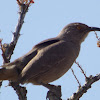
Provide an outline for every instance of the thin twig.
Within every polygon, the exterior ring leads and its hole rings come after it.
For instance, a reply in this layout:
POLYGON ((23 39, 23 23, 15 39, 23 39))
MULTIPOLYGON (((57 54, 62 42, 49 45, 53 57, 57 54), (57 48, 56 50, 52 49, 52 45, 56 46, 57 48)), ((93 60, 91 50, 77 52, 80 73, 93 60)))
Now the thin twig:
POLYGON ((84 71, 78 62, 75 61, 75 65, 76 63, 77 65, 81 70, 86 79, 87 79, 87 77, 84 71))
POLYGON ((99 42, 100 40, 100 39, 95 31, 93 32, 95 33, 97 39, 98 39, 99 42))
POLYGON ((73 69, 71 67, 71 70, 74 76, 77 81, 78 85, 79 83, 79 87, 80 89, 81 85, 79 81, 74 73, 73 69))

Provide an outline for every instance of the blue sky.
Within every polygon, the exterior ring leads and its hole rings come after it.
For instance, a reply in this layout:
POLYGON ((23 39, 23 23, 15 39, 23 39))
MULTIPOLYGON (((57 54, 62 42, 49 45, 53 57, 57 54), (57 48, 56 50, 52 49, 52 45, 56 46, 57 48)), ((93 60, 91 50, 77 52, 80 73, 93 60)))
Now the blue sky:
MULTIPOLYGON (((100 0, 50 0, 35 0, 35 3, 29 8, 29 12, 27 14, 25 18, 25 23, 24 23, 20 34, 22 34, 20 37, 17 45, 11 60, 12 61, 26 53, 36 44, 45 39, 54 37, 58 35, 58 34, 64 26, 70 23, 75 22, 79 22, 84 23, 90 26, 100 27, 100 0)), ((99 61, 100 55, 100 48, 97 47, 97 40, 95 35, 94 32, 91 32, 81 46, 81 50, 79 56, 77 60, 85 71, 88 77, 90 75, 95 75, 99 73, 100 73, 100 67, 99 69, 100 63, 99 64, 100 60, 99 61)), ((14 32, 16 24, 17 24, 18 16, 18 5, 16 4, 16 0, 8 0, 6 1, 2 0, 0 4, 0 38, 3 38, 3 43, 8 43, 11 41, 12 37, 12 32, 14 32)), ((69 97, 78 89, 78 85, 70 69, 65 75, 56 81, 51 83, 53 84, 62 86, 62 95, 63 93, 62 99, 65 100, 69 97)), ((27 96, 29 100, 45 100, 46 94, 48 90, 42 86, 38 86, 30 84, 26 84, 25 86, 27 87, 28 92, 27 96)), ((0 90, 0 100, 18 100, 18 98, 14 90, 10 87, 5 87, 9 83, 6 81, 2 83, 4 84, 0 90)), ((100 81, 99 81, 94 84, 93 84, 91 89, 89 89, 87 93, 83 95, 81 99, 79 100, 98 100, 100 97, 100 81)), ((85 80, 85 79, 79 68, 78 68, 76 64, 73 64, 72 68, 73 68, 78 78, 82 85, 84 84, 85 80)), ((2 65, 2 57, 0 57, 0 65, 2 65)), ((97 33, 100 38, 100 32, 97 32, 97 33)), ((1 50, 0 53, 1 55, 1 50)))

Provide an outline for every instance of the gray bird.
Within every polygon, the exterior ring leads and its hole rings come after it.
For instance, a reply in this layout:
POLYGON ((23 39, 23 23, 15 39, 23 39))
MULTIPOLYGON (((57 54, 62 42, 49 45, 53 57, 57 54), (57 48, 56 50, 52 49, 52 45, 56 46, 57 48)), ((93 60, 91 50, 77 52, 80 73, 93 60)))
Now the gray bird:
POLYGON ((94 27, 90 27, 84 24, 80 23, 71 23, 64 27, 57 37, 46 40, 41 42, 33 47, 32 50, 23 56, 10 63, 4 64, 6 65, 0 66, 2 67, 0 70, 0 80, 9 80, 21 83, 32 83, 36 85, 41 85, 41 83, 47 84, 48 83, 54 81, 58 79, 62 76, 69 70, 76 59, 78 57, 80 50, 81 43, 84 41, 87 36, 89 32, 94 31, 100 31, 100 28, 94 27))

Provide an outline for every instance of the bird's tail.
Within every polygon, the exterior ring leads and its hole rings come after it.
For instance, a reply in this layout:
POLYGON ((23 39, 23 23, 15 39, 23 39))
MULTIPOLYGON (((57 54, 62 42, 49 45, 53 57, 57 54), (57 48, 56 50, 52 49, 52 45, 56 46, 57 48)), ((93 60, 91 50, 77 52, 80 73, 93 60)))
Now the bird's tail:
POLYGON ((0 66, 1 67, 0 70, 0 81, 5 80, 17 81, 18 77, 18 69, 14 66, 16 65, 12 65, 9 63, 10 64, 6 64, 2 66, 0 66))
POLYGON ((0 67, 0 80, 5 80, 18 81, 19 77, 20 74, 23 69, 32 58, 36 56, 37 52, 37 50, 36 49, 32 49, 32 50, 28 52, 28 53, 21 57, 10 63, 7 63, 1 66, 0 67))

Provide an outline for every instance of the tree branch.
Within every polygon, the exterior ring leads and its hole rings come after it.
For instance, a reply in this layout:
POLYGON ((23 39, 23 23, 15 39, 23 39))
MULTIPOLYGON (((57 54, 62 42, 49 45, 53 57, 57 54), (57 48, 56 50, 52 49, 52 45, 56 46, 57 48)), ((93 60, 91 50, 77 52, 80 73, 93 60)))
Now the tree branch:
MULTIPOLYGON (((31 3, 34 3, 34 1, 32 0, 27 1, 29 0, 17 0, 17 2, 19 6, 19 17, 17 25, 15 29, 15 33, 14 31, 13 34, 12 41, 8 44, 6 43, 2 45, 0 41, 2 53, 3 61, 4 65, 6 63, 9 63, 14 50, 19 38, 21 29, 24 22, 24 20, 25 16, 28 11, 28 9, 31 3)), ((11 87, 12 86, 16 92, 19 98, 19 100, 27 100, 27 99, 26 95, 27 91, 25 87, 22 87, 14 82, 11 82, 9 83, 11 87)), ((0 82, 0 87, 2 84, 2 82, 0 82)))
MULTIPOLYGON (((3 44, 2 49, 6 50, 5 51, 4 53, 8 62, 10 62, 10 60, 16 45, 18 41, 20 35, 20 31, 24 22, 25 15, 28 10, 28 7, 30 6, 23 4, 21 5, 19 11, 20 9, 19 14, 19 16, 18 23, 15 29, 15 33, 14 31, 11 43, 7 44, 5 44, 7 43, 3 44)), ((4 62, 5 62, 5 61, 4 60, 4 62)), ((7 62, 6 61, 6 63, 7 63, 7 62)))
POLYGON ((86 83, 81 87, 78 89, 76 93, 75 93, 68 99, 66 100, 79 100, 80 96, 81 98, 83 94, 86 93, 89 88, 91 88, 92 84, 98 81, 99 79, 100 81, 100 74, 99 74, 95 76, 92 76, 92 75, 86 79, 86 83))

